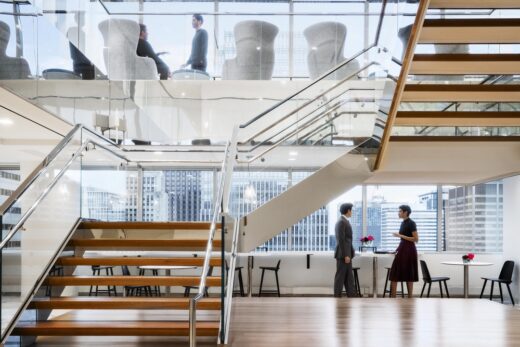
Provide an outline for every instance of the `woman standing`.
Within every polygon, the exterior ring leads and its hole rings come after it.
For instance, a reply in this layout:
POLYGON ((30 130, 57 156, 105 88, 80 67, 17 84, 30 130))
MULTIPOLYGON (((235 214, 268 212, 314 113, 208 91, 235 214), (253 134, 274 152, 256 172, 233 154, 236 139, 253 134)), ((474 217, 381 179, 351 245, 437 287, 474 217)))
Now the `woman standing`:
POLYGON ((399 233, 394 233, 393 235, 402 239, 396 251, 396 254, 390 271, 391 291, 390 297, 396 297, 397 282, 406 282, 407 284, 408 297, 412 299, 413 293, 413 282, 418 282, 418 265, 417 252, 415 244, 419 241, 416 224, 413 220, 412 221, 409 217, 412 211, 408 205, 401 205, 399 208, 399 218, 403 219, 400 228, 399 233))

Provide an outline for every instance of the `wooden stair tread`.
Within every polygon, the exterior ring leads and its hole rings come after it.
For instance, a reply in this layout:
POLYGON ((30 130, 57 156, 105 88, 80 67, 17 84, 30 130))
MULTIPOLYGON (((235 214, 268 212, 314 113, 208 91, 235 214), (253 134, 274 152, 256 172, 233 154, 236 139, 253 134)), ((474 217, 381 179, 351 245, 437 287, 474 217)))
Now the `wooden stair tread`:
POLYGON ((452 84, 406 84, 404 90, 401 102, 517 102, 520 98, 520 85, 516 85, 512 84, 508 85, 452 84))
MULTIPOLYGON (((166 240, 154 239, 83 239, 74 239, 69 242, 69 246, 76 247, 82 247, 86 248, 90 247, 103 248, 122 248, 126 247, 137 248, 175 248, 180 247, 184 248, 189 247, 206 247, 207 243, 207 240, 188 239, 184 240, 176 240, 168 239, 166 240)), ((221 241, 219 240, 213 240, 213 247, 221 247, 221 241)))
MULTIPOLYGON (((51 320, 49 321, 27 322, 20 322, 14 329, 12 335, 17 336, 189 336, 189 323, 181 321, 79 321, 51 320)), ((197 336, 217 336, 219 329, 219 322, 198 321, 196 324, 197 336)))
MULTIPOLYGON (((200 276, 48 276, 44 282, 44 284, 55 286, 84 286, 97 285, 102 286, 106 285, 115 286, 197 286, 200 284, 200 276)), ((208 286, 221 286, 221 277, 210 276, 212 277, 207 277, 206 284, 208 286)))
MULTIPOLYGON (((148 297, 56 297, 54 298, 38 298, 33 300, 29 305, 29 309, 121 309, 189 309, 189 298, 148 297)), ((203 298, 197 304, 197 309, 208 310, 220 310, 220 298, 203 298)))
POLYGON ((516 9, 520 8, 520 2, 517 0, 478 0, 474 1, 462 0, 431 0, 429 5, 429 9, 516 9))
POLYGON ((444 111, 399 111, 396 116, 394 126, 520 126, 520 112, 501 112, 487 111, 483 112, 473 111, 458 111, 454 112, 444 111))
POLYGON ((520 136, 398 136, 394 135, 390 137, 390 142, 511 142, 518 143, 520 140, 520 136))
POLYGON ((487 18, 483 19, 477 18, 452 18, 450 19, 426 19, 420 34, 418 44, 434 43, 443 44, 495 44, 520 43, 520 20, 516 18, 487 18))
POLYGON ((413 58, 409 74, 412 75, 491 75, 495 74, 502 75, 512 75, 520 73, 520 54, 416 54, 413 58))
MULTIPOLYGON (((211 223, 205 222, 126 222, 88 221, 84 221, 79 225, 78 229, 129 229, 164 230, 205 230, 209 231, 211 223)), ((221 227, 221 223, 217 223, 217 228, 221 227)))
MULTIPOLYGON (((152 265, 161 266, 203 266, 204 261, 204 257, 88 257, 84 258, 80 257, 60 257, 55 264, 65 266, 90 266, 94 265, 105 266, 117 266, 121 265, 136 266, 154 266, 152 265)), ((221 259, 217 258, 210 258, 210 266, 220 267, 221 263, 221 259)))

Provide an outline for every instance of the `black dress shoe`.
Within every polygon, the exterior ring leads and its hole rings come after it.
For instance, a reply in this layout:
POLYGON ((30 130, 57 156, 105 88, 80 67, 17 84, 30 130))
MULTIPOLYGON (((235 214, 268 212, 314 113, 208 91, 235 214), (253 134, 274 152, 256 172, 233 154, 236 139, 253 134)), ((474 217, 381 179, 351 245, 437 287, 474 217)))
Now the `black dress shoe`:
POLYGON ((341 298, 341 295, 334 295, 335 298, 341 298))

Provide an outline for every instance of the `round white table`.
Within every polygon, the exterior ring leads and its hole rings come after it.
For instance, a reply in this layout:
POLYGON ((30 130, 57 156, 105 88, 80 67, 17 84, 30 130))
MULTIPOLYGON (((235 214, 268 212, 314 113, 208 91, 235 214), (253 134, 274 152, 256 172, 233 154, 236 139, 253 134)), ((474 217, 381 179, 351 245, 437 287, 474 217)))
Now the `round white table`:
POLYGON ((468 298, 469 284, 469 267, 472 266, 489 266, 493 265, 493 263, 485 262, 477 262, 473 261, 469 262, 457 261, 444 261, 446 262, 442 262, 442 264, 447 265, 464 266, 464 298, 468 298))

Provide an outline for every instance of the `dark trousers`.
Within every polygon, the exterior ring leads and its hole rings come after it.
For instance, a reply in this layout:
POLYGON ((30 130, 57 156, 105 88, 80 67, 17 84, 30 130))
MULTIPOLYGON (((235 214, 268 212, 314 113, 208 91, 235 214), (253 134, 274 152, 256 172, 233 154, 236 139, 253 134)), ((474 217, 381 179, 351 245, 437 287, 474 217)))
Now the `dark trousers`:
POLYGON ((197 70, 201 71, 206 72, 206 65, 193 65, 192 63, 191 67, 193 70, 197 70))
POLYGON ((348 297, 353 297, 357 296, 355 287, 354 282, 354 277, 352 267, 352 261, 348 264, 345 263, 344 258, 336 259, 337 263, 337 268, 335 276, 334 285, 334 296, 341 296, 342 291, 344 286, 348 297))

